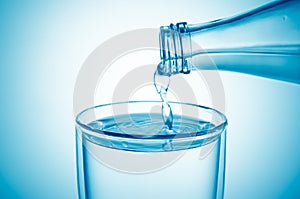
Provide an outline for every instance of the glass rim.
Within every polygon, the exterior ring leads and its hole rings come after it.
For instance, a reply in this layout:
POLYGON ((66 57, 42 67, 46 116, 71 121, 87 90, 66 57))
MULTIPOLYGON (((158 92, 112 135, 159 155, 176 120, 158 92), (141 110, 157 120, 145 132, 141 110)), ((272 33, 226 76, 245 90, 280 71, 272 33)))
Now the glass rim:
MULTIPOLYGON (((82 122, 80 118, 90 111, 98 108, 111 106, 124 104, 145 103, 161 103, 161 101, 149 100, 143 100, 139 101, 127 101, 102 104, 90 107, 85 109, 79 113, 77 115, 75 119, 77 125, 88 132, 84 132, 88 134, 92 134, 95 136, 101 136, 99 135, 107 136, 111 138, 131 139, 144 140, 157 140, 174 139, 174 135, 157 135, 149 137, 144 137, 133 135, 124 134, 106 131, 101 130, 92 128, 89 125, 82 122)), ((220 117, 222 121, 220 124, 216 125, 211 128, 197 131, 198 132, 192 132, 180 135, 175 137, 175 139, 182 138, 187 138, 189 139, 197 137, 197 138, 204 137, 201 139, 207 139, 210 134, 215 134, 217 130, 217 134, 221 134, 226 128, 228 124, 226 116, 221 112, 215 109, 208 107, 191 103, 177 102, 170 101, 169 104, 173 104, 191 106, 193 107, 211 111, 215 113, 220 117)))

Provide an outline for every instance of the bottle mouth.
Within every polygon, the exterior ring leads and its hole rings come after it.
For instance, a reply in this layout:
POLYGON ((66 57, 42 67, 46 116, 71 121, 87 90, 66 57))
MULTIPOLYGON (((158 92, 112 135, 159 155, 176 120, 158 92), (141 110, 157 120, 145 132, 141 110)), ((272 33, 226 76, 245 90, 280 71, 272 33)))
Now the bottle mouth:
POLYGON ((158 73, 161 75, 165 75, 169 76, 174 74, 183 73, 190 73, 191 68, 189 63, 186 57, 191 57, 191 45, 190 34, 188 30, 187 22, 182 22, 175 25, 171 24, 168 26, 164 26, 160 27, 160 33, 159 38, 161 63, 157 66, 158 73))

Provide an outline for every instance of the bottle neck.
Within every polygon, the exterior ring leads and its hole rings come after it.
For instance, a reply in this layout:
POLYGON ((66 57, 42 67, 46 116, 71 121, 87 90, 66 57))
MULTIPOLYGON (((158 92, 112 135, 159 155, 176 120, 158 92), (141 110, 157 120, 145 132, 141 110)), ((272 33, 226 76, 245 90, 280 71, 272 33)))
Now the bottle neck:
POLYGON ((168 75, 180 73, 189 73, 191 69, 190 70, 190 65, 187 59, 192 56, 191 35, 186 22, 178 23, 176 25, 172 24, 169 26, 162 26, 160 29, 160 33, 159 37, 161 64, 160 62, 158 72, 162 75, 168 75))

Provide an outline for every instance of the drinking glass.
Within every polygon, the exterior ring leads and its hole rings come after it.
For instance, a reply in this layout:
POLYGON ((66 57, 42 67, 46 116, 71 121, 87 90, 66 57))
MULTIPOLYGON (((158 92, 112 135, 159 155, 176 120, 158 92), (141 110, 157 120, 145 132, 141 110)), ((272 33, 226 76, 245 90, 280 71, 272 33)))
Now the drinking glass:
POLYGON ((131 101, 101 105, 89 108, 81 112, 76 118, 76 149, 78 192, 79 199, 162 199, 170 198, 175 199, 202 199, 223 198, 224 188, 227 119, 223 114, 214 109, 193 104, 170 102, 173 114, 173 125, 172 130, 166 128, 161 115, 161 101, 131 101))

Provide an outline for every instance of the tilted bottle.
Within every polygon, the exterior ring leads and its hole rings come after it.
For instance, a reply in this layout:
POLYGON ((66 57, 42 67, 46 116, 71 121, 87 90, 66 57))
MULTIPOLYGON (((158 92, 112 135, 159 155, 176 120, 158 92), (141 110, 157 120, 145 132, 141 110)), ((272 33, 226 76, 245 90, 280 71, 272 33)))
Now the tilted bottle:
POLYGON ((300 84, 300 0, 290 0, 288 1, 275 1, 239 15, 202 24, 191 25, 184 22, 161 27, 160 32, 160 44, 161 62, 158 66, 158 72, 162 75, 170 75, 180 73, 188 73, 192 70, 220 70, 244 73, 269 78, 300 84))

